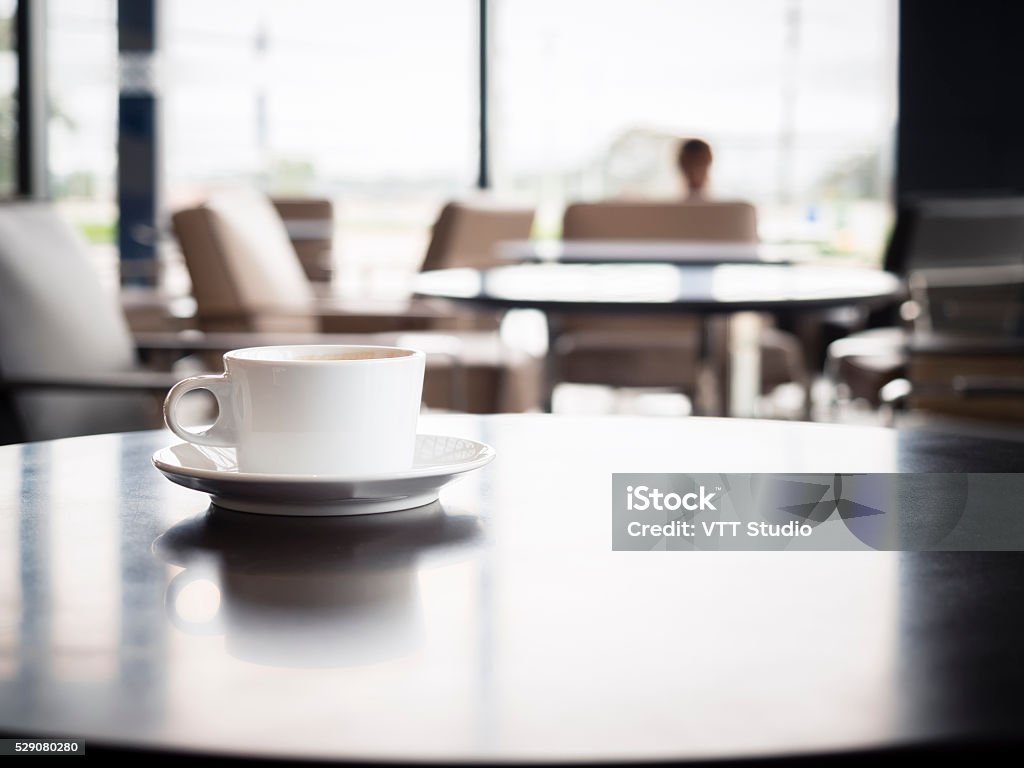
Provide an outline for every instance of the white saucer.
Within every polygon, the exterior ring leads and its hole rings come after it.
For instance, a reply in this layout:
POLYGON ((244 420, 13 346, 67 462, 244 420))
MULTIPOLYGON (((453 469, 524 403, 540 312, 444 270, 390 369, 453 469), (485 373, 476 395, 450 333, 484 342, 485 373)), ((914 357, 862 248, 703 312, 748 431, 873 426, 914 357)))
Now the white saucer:
POLYGON ((417 435, 413 468, 399 473, 362 477, 340 477, 317 475, 288 475, 239 472, 234 448, 219 448, 180 443, 157 451, 152 458, 153 464, 172 482, 210 495, 214 504, 225 509, 263 514, 299 516, 360 515, 408 509, 428 504, 437 500, 440 489, 464 473, 480 468, 493 460, 496 451, 488 445, 464 438, 438 435, 417 435))

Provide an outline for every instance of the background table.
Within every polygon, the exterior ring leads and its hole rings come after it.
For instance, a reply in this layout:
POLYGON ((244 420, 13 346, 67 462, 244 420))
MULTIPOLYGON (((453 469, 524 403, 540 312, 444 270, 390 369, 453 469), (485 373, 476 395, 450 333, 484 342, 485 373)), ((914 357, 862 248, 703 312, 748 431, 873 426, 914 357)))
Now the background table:
POLYGON ((492 310, 531 308, 546 312, 551 335, 557 337, 559 316, 574 313, 593 313, 721 315, 728 319, 724 342, 715 352, 721 360, 720 398, 731 416, 754 416, 760 387, 759 322, 756 312, 796 316, 847 306, 874 307, 895 300, 903 290, 898 278, 880 270, 863 268, 761 264, 688 265, 656 264, 526 264, 481 270, 463 268, 425 272, 418 277, 417 294, 448 299, 492 310))
POLYGON ((496 249, 497 257, 513 261, 540 262, 624 263, 658 263, 704 265, 755 263, 760 262, 781 264, 808 261, 822 256, 818 248, 808 245, 715 241, 670 240, 514 240, 500 242, 496 249))
POLYGON ((864 268, 762 264, 685 265, 658 264, 521 264, 481 270, 462 268, 425 272, 417 277, 417 294, 472 303, 490 309, 535 308, 553 312, 662 313, 732 313, 744 311, 804 311, 889 301, 901 291, 901 282, 894 276, 881 270, 864 268))
POLYGON ((422 429, 486 440, 499 450, 495 463, 442 493, 442 503, 415 511, 361 518, 295 519, 208 512, 206 497, 170 484, 149 465, 149 454, 172 439, 164 432, 103 436, 0 448, 0 730, 10 735, 43 734, 85 737, 88 745, 395 761, 629 761, 771 756, 1020 738, 1024 712, 1024 618, 1024 561, 1018 553, 611 552, 610 493, 612 471, 1016 471, 1024 465, 1021 444, 931 433, 777 422, 695 419, 440 416, 423 418, 422 429))

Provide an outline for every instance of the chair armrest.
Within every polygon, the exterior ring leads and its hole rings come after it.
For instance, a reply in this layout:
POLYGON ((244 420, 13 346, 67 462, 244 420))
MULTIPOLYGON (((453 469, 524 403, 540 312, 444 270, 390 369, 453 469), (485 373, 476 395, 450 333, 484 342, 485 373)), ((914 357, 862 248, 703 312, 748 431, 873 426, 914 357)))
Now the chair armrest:
POLYGON ((392 316, 433 317, 446 315, 444 300, 417 297, 389 299, 359 299, 333 295, 316 296, 309 304, 309 309, 318 314, 348 314, 374 316, 392 316))
POLYGON ((340 344, 367 343, 364 337, 355 337, 350 335, 298 334, 246 332, 217 332, 205 333, 192 330, 178 332, 141 332, 134 335, 135 346, 139 351, 192 353, 199 352, 220 352, 254 346, 272 346, 294 344, 340 344))
POLYGON ((901 355, 906 349, 908 338, 898 330, 894 333, 879 328, 879 333, 869 332, 835 340, 827 346, 824 364, 824 375, 834 390, 841 382, 841 365, 843 361, 852 358, 880 358, 901 355))
POLYGON ((324 334, 237 332, 212 332, 184 331, 176 333, 156 332, 137 333, 134 337, 136 348, 142 351, 163 351, 189 353, 202 352, 224 352, 235 349, 263 346, 310 345, 372 345, 412 347, 430 353, 452 354, 457 350, 459 338, 473 335, 465 333, 451 335, 444 332, 418 331, 414 330, 367 334, 324 334))
POLYGON ((236 327, 248 325, 256 318, 264 322, 273 321, 305 320, 307 325, 315 323, 322 333, 383 333, 434 328, 439 324, 457 322, 465 317, 465 312, 446 299, 418 298, 389 301, 362 301, 332 296, 327 296, 293 307, 250 308, 244 311, 203 311, 197 317, 200 325, 236 327))
POLYGON ((906 406, 913 392, 913 387, 910 381, 904 378, 900 378, 892 380, 882 387, 879 393, 879 399, 881 403, 892 408, 902 408, 906 406))
POLYGON ((980 376, 956 376, 953 381, 953 389, 957 395, 967 398, 990 397, 1024 397, 1024 379, 1017 377, 980 376))
POLYGON ((32 374, 21 376, 5 376, 0 382, 0 390, 9 391, 38 390, 105 391, 114 392, 165 392, 181 379, 180 375, 171 373, 142 371, 130 371, 121 373, 93 374, 32 374))
POLYGON ((995 356, 1018 356, 1024 353, 1024 339, 1008 337, 1003 338, 964 336, 945 334, 921 335, 911 339, 908 347, 911 354, 918 355, 957 355, 990 357, 995 356))
POLYGON ((892 339, 877 337, 866 337, 862 338, 854 337, 848 337, 835 340, 829 344, 827 350, 827 356, 834 360, 838 360, 853 357, 867 357, 890 353, 894 350, 904 349, 906 342, 894 344, 892 339))
POLYGON ((453 302, 443 299, 413 297, 394 301, 360 301, 331 297, 316 300, 311 307, 311 312, 319 321, 323 332, 357 333, 394 332, 405 330, 427 330, 446 323, 458 322, 465 314, 465 308, 457 307, 453 302))

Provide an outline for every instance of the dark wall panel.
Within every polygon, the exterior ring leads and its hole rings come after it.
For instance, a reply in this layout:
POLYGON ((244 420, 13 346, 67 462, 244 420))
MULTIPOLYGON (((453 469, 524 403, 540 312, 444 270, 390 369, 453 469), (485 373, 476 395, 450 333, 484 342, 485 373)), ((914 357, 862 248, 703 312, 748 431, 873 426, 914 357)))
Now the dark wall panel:
POLYGON ((156 47, 157 0, 118 0, 118 43, 122 69, 131 71, 127 78, 123 72, 118 108, 118 158, 119 240, 122 282, 126 284, 151 285, 156 282, 159 170, 158 133, 158 103, 148 66, 156 47))
POLYGON ((897 192, 900 198, 928 193, 949 194, 1024 193, 1024 3, 1017 0, 900 0, 900 87, 897 141, 897 192))

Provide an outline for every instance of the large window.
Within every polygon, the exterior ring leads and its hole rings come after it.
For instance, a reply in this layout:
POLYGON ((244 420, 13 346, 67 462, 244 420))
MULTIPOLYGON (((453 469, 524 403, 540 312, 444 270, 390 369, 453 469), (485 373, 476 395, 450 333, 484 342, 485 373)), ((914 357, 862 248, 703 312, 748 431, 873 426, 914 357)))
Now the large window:
POLYGON ((472 185, 476 164, 476 3, 472 0, 418 0, 257 2, 249 0, 176 0, 164 4, 164 70, 167 74, 164 103, 165 163, 168 206, 185 205, 219 184, 249 183, 276 194, 325 195, 335 199, 338 218, 337 245, 341 282, 356 290, 382 274, 408 274, 423 256, 429 226, 445 198, 462 194, 472 185))
POLYGON ((0 0, 0 197, 13 195, 17 187, 17 164, 16 160, 17 122, 16 90, 17 86, 17 49, 15 16, 17 8, 17 0, 0 0))
POLYGON ((47 46, 48 124, 47 145, 50 192, 64 216, 74 225, 91 248, 98 269, 111 287, 117 285, 118 267, 116 243, 117 211, 116 197, 117 145, 117 17, 115 0, 49 0, 47 4, 47 46))
MULTIPOLYGON (((764 239, 812 241, 835 253, 877 259, 888 227, 896 76, 896 0, 489 0, 489 142, 495 197, 538 206, 538 235, 557 235, 565 203, 614 196, 660 197, 680 194, 672 156, 679 137, 699 136, 711 141, 715 154, 711 191, 721 197, 746 198, 757 204, 764 239)), ((273 194, 327 196, 337 203, 336 264, 341 284, 355 292, 403 289, 425 251, 430 225, 443 201, 472 192, 479 163, 479 0, 292 0, 164 0, 159 3, 158 45, 152 81, 158 95, 163 242, 174 252, 166 225, 170 211, 200 200, 219 185, 252 185, 273 194)), ((51 192, 116 277, 117 0, 48 0, 49 165, 51 192)), ((0 195, 15 186, 13 17, 16 0, 0 0, 0 195)), ((181 268, 161 273, 185 289, 181 268)))
POLYGON ((679 137, 703 136, 714 146, 713 192, 720 196, 746 198, 758 204, 763 238, 778 240, 810 240, 842 253, 878 254, 887 227, 891 145, 895 114, 896 0, 716 0, 635 0, 611 2, 580 0, 507 0, 498 2, 493 73, 495 175, 499 191, 540 205, 540 230, 555 235, 564 204, 572 199, 612 196, 667 196, 680 193, 672 156, 679 137))

